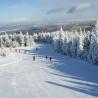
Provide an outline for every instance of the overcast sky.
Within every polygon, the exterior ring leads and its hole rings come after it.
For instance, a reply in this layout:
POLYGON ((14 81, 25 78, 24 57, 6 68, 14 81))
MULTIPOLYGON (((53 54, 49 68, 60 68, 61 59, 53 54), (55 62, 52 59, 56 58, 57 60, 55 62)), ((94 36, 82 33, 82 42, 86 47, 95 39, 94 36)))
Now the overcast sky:
POLYGON ((98 16, 98 0, 0 0, 0 24, 5 23, 20 23, 24 22, 27 23, 31 22, 35 23, 37 22, 41 23, 46 22, 60 22, 65 21, 78 20, 96 19, 98 16))

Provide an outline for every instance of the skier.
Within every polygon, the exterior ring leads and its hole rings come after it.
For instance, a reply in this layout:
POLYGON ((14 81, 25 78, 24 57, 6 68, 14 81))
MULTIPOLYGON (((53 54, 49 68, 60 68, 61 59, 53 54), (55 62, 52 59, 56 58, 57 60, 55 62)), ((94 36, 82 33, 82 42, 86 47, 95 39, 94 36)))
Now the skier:
POLYGON ((35 61, 35 56, 33 56, 33 61, 35 61))
POLYGON ((52 59, 52 58, 53 57, 48 58, 50 59, 50 63, 52 59))
POLYGON ((20 50, 19 48, 19 52, 20 54, 20 50))
POLYGON ((15 52, 17 52, 17 49, 15 49, 15 52))
POLYGON ((26 54, 26 50, 24 50, 24 54, 26 54))
POLYGON ((11 52, 11 47, 10 50, 11 52))
POLYGON ((46 57, 46 61, 48 57, 46 55, 45 59, 46 57))
POLYGON ((38 51, 38 48, 36 48, 36 51, 38 51))

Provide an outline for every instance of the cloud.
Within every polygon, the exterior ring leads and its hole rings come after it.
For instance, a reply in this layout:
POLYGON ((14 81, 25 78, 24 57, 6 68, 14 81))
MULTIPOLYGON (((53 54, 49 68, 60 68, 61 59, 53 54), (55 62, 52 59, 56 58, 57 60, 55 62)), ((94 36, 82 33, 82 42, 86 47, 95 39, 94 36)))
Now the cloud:
POLYGON ((46 12, 46 14, 51 14, 55 13, 66 12, 67 10, 67 13, 73 13, 82 11, 93 7, 97 5, 96 4, 90 3, 84 3, 79 5, 73 6, 69 8, 65 7, 67 8, 64 7, 60 8, 52 9, 46 12))
POLYGON ((52 9, 46 12, 46 14, 50 14, 54 13, 63 12, 67 9, 65 8, 58 8, 56 9, 52 9))
POLYGON ((69 13, 73 13, 78 12, 91 8, 95 6, 95 4, 87 3, 83 3, 85 4, 79 4, 81 5, 74 6, 70 8, 69 8, 67 12, 69 13))
POLYGON ((27 3, 19 3, 21 4, 17 4, 10 6, 10 8, 15 9, 20 9, 31 8, 32 7, 31 4, 27 3))

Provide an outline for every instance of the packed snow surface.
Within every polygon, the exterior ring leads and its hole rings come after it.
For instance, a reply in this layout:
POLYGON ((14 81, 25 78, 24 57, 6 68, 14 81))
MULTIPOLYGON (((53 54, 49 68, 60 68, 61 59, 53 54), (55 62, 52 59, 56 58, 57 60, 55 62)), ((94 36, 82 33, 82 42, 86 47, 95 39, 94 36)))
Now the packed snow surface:
POLYGON ((55 52, 50 45, 45 44, 37 43, 35 47, 31 48, 21 48, 21 49, 20 53, 14 53, 16 52, 9 53, 11 54, 6 57, 0 57, 0 98, 98 98, 98 76, 97 78, 98 72, 98 67, 79 60, 77 60, 67 57, 64 56, 55 52), (49 58, 46 60, 45 56, 52 57, 52 61, 50 62, 49 58), (35 54, 35 61, 33 61, 33 57, 35 54), (37 47, 37 51, 36 49, 37 47))

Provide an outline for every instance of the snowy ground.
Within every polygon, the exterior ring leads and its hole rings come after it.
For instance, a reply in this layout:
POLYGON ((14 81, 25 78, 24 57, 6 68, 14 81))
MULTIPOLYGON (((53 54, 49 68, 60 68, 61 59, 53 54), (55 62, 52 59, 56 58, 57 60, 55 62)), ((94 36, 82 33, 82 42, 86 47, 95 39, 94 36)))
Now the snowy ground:
MULTIPOLYGON (((51 46, 43 44, 37 44, 36 46, 35 48, 29 49, 31 48, 25 48, 26 54, 22 51, 22 53, 11 53, 8 57, 4 58, 0 57, 0 98, 98 98, 98 76, 97 78, 98 72, 98 67, 85 63, 85 62, 69 58, 69 57, 62 56, 61 54, 57 54, 51 47, 51 46), (51 63, 50 61, 45 59, 46 54, 48 56, 52 56, 53 59, 51 63), (32 59, 32 55, 36 55, 36 61, 33 61, 32 59), (39 48, 38 49, 38 51, 36 51, 36 47, 39 48)), ((24 48, 20 48, 23 50, 24 50, 24 48)))

